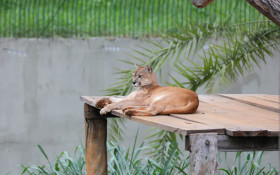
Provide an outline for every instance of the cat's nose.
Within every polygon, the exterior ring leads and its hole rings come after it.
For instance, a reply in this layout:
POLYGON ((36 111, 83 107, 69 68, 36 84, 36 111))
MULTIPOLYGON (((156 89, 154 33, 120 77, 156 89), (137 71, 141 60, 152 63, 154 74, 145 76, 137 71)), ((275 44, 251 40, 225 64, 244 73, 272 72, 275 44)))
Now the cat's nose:
POLYGON ((133 81, 132 84, 135 85, 136 83, 136 81, 133 81))

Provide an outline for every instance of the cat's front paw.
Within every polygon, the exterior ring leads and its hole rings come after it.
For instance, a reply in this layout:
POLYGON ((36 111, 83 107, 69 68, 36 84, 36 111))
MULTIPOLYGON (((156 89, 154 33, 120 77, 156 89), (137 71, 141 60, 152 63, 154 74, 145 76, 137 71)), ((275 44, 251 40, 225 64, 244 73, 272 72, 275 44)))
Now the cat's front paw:
POLYGON ((100 115, 106 115, 107 113, 105 109, 106 108, 102 108, 100 111, 100 115))
POLYGON ((112 102, 109 98, 105 97, 106 98, 102 98, 98 100, 95 106, 100 109, 103 108, 109 104, 113 103, 112 102))
POLYGON ((101 109, 100 112, 101 115, 105 115, 110 112, 111 112, 110 108, 106 107, 105 107, 101 109))

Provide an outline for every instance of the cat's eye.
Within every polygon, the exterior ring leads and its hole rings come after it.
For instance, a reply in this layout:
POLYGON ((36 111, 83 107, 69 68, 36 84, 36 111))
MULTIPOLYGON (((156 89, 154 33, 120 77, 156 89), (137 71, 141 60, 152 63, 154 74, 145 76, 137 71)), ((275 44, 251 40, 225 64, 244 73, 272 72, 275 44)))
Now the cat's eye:
POLYGON ((142 76, 143 75, 138 75, 138 78, 141 78, 142 76))

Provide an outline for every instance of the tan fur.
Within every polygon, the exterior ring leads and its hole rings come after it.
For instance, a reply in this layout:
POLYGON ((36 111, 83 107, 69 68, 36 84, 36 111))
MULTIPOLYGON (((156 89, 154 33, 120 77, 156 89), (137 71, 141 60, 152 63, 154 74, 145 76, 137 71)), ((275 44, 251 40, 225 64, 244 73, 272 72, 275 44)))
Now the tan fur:
POLYGON ((100 108, 103 107, 100 112, 101 116, 116 109, 122 109, 125 114, 131 116, 150 116, 160 114, 184 114, 193 113, 198 109, 199 102, 197 94, 193 91, 187 89, 176 87, 162 87, 158 85, 155 74, 149 66, 143 67, 138 67, 133 77, 133 85, 138 89, 130 94, 125 98, 120 100, 116 100, 112 98, 101 99, 100 102, 98 102, 100 108), (100 105, 105 105, 101 107, 100 105))

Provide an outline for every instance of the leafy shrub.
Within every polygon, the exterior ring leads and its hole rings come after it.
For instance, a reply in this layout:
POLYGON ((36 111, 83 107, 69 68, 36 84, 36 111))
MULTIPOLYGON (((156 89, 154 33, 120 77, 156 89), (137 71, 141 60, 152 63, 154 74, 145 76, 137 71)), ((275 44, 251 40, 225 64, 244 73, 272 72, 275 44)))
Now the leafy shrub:
POLYGON ((229 167, 226 169, 219 169, 224 173, 222 174, 231 175, 261 175, 259 174, 266 175, 277 175, 279 174, 279 170, 270 166, 269 168, 261 165, 262 163, 263 151, 259 152, 237 152, 235 158, 235 162, 233 166, 231 168, 229 167))
POLYGON ((54 164, 50 163, 49 159, 47 155, 41 146, 42 145, 37 145, 39 149, 43 155, 46 159, 48 163, 47 165, 42 165, 22 166, 23 169, 22 174, 37 175, 85 175, 85 151, 83 146, 77 146, 75 151, 74 158, 71 158, 67 152, 62 152, 57 158, 54 164))
MULTIPOLYGON (((165 149, 162 153, 158 155, 159 161, 149 157, 145 158, 142 152, 148 149, 154 149, 150 147, 145 146, 143 141, 137 149, 136 144, 137 137, 136 135, 132 149, 129 148, 126 150, 120 146, 119 142, 111 142, 108 145, 108 151, 110 159, 108 162, 108 174, 115 175, 170 175, 174 174, 179 175, 184 175, 189 174, 189 158, 187 155, 185 159, 181 159, 179 155, 179 150, 176 143, 165 142, 165 149)), ((85 175, 85 150, 83 146, 77 146, 75 151, 74 158, 71 158, 67 152, 62 152, 57 158, 54 164, 50 163, 48 156, 40 145, 37 146, 46 159, 48 163, 47 165, 42 165, 22 166, 23 169, 22 174, 37 175, 85 175)), ((275 168, 263 166, 262 163, 263 152, 237 152, 235 158, 235 162, 233 166, 226 168, 219 169, 219 174, 228 175, 278 175, 280 171, 275 168)), ((219 161, 226 161, 227 157, 226 155, 224 160, 221 159, 219 154, 219 161)))

